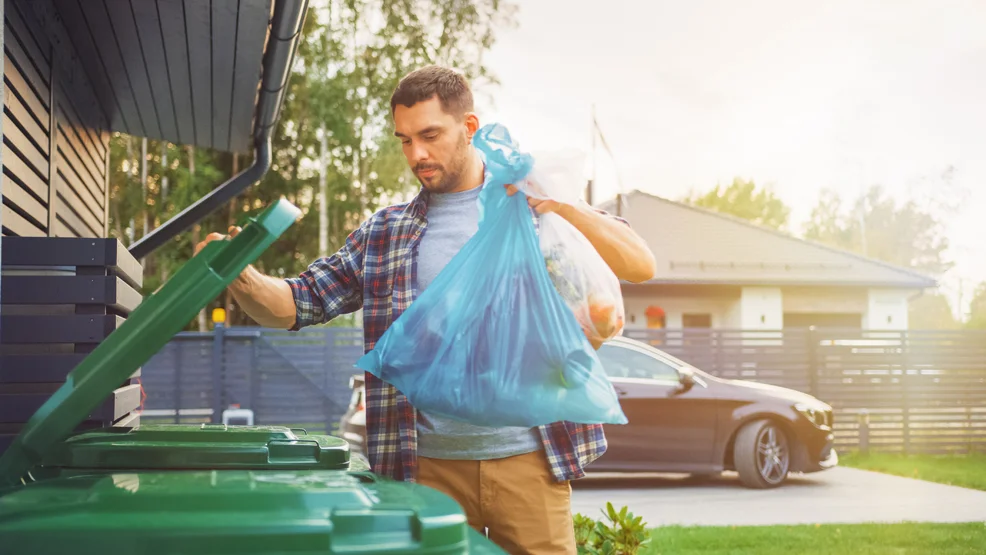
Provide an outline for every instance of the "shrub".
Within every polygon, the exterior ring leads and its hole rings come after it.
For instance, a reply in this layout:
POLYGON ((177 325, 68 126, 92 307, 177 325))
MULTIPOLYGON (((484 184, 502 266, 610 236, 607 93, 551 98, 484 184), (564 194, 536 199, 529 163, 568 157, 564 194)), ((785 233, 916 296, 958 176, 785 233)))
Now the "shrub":
POLYGON ((634 516, 625 506, 618 512, 611 503, 607 503, 606 510, 602 511, 607 521, 597 521, 581 514, 575 514, 574 519, 575 534, 579 555, 634 555, 638 553, 641 547, 647 544, 650 540, 646 525, 639 516, 634 516))

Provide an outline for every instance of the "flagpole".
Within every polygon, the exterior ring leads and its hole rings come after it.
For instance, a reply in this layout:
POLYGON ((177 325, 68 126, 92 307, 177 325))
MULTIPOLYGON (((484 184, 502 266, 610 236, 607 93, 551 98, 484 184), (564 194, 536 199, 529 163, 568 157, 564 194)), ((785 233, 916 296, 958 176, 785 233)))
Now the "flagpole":
POLYGON ((595 156, 596 152, 596 138, 595 115, 595 104, 592 102, 591 109, 591 121, 590 125, 591 147, 591 151, 590 155, 592 168, 590 178, 587 185, 586 194, 586 202, 591 206, 593 203, 593 189, 596 178, 596 160, 595 156))
POLYGON ((595 105, 593 102, 592 109, 592 157, 593 165, 592 180, 590 183, 595 181, 596 175, 596 157, 595 155, 597 134, 599 140, 613 162, 617 176, 616 211, 616 216, 622 217, 622 200, 623 186, 622 177, 613 152, 605 138, 598 124, 596 117, 595 105))

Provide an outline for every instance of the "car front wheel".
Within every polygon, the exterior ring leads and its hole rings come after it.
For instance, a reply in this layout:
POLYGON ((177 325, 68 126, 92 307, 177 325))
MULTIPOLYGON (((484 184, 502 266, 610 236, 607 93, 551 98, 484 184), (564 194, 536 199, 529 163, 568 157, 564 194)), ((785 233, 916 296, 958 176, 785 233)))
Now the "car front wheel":
POLYGON ((741 481, 745 486, 759 489, 772 488, 781 485, 788 475, 790 464, 790 451, 787 438, 782 429, 776 424, 768 420, 759 420, 747 424, 738 432, 734 448, 734 462, 741 481))

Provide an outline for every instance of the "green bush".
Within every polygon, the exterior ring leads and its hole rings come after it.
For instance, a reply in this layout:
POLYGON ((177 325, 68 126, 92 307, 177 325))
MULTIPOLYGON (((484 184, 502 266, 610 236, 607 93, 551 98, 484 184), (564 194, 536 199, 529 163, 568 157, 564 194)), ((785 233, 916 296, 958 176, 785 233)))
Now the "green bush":
POLYGON ((578 513, 574 517, 574 523, 576 540, 579 555, 636 555, 642 547, 650 541, 647 524, 642 521, 642 517, 635 517, 625 506, 618 512, 611 503, 607 503, 606 510, 602 511, 607 521, 597 521, 578 513))

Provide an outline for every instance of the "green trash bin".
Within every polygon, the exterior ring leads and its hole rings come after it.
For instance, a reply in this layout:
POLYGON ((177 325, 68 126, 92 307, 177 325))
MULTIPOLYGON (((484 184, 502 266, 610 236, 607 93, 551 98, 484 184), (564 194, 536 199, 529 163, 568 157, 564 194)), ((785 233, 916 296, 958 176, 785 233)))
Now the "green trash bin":
POLYGON ((102 430, 69 436, 74 428, 116 385, 140 367, 284 231, 301 213, 283 199, 253 220, 235 239, 210 243, 157 292, 146 299, 125 322, 71 372, 65 382, 32 417, 0 458, 0 553, 28 553, 263 554, 470 554, 505 553, 471 529, 460 506, 442 493, 423 486, 392 481, 354 470, 332 470, 349 458, 349 449, 336 438, 303 434, 282 427, 151 426, 102 430))
POLYGON ((505 553, 470 528, 458 504, 434 489, 381 479, 372 475, 333 471, 248 472, 237 471, 172 473, 130 473, 78 476, 29 484, 0 498, 0 553, 63 553, 103 555, 108 553, 244 555, 277 554, 418 554, 422 555, 495 554, 505 553))
MULTIPOLYGON (((349 445, 345 440, 330 436, 309 434, 304 430, 275 426, 230 426, 223 424, 182 425, 178 424, 146 425, 130 428, 107 428, 76 434, 57 444, 44 456, 40 465, 28 473, 31 480, 49 479, 53 477, 102 472, 216 470, 351 470, 349 445)), ((368 470, 355 459, 357 470, 368 470)))

